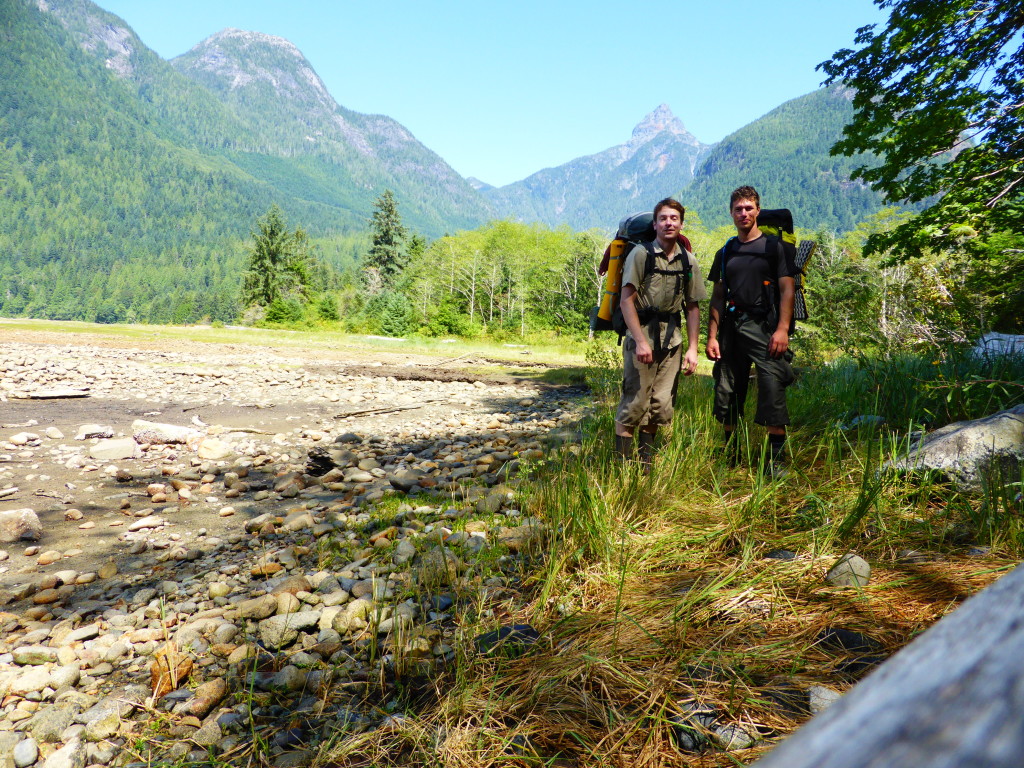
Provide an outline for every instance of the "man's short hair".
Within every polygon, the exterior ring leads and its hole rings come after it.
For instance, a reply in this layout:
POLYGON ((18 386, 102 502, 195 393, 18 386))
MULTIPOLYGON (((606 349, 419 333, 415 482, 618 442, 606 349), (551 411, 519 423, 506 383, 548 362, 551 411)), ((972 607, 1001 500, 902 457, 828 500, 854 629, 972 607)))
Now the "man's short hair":
POLYGON ((758 192, 751 186, 745 185, 739 187, 732 192, 730 198, 729 207, 730 211, 737 200, 753 200, 759 209, 760 207, 760 198, 758 192))
POLYGON ((654 218, 657 219, 659 212, 662 208, 669 207, 679 212, 681 221, 685 220, 685 208, 683 205, 673 198, 669 197, 658 202, 655 206, 653 212, 654 218))

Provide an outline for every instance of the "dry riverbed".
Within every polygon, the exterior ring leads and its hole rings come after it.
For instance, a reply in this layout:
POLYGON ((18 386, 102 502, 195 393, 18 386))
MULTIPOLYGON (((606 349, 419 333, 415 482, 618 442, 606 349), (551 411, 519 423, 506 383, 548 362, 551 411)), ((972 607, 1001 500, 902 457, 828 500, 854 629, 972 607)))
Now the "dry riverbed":
POLYGON ((405 664, 427 672, 450 660, 463 637, 474 590, 514 591, 516 563, 544 529, 519 508, 516 487, 522 471, 557 450, 573 450, 583 399, 580 390, 536 383, 455 353, 448 359, 396 353, 282 349, 19 331, 0 342, 0 646, 0 765, 70 767, 179 759, 248 762, 256 750, 273 765, 307 764, 332 738, 392 724, 396 703, 385 684, 405 664))

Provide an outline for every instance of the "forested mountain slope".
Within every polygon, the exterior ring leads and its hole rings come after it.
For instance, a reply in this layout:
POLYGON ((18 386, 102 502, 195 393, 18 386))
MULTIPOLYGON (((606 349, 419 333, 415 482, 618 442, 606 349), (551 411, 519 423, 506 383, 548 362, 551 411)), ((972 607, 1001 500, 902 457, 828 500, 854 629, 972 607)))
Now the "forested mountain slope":
POLYGON ((259 145, 234 148, 226 154, 239 166, 285 190, 356 210, 365 218, 370 215, 373 200, 385 188, 396 190, 405 219, 417 230, 434 237, 450 229, 476 226, 490 216, 490 210, 471 185, 395 120, 382 115, 364 115, 339 106, 299 50, 284 38, 227 28, 171 62, 174 68, 218 97, 260 137, 259 145))
POLYGON ((753 185, 760 192, 763 207, 786 207, 791 209, 799 226, 813 229, 824 228, 846 231, 884 206, 882 195, 860 182, 850 180, 851 171, 871 158, 831 157, 828 152, 853 114, 849 93, 839 88, 822 89, 784 103, 764 116, 733 133, 714 146, 697 168, 693 182, 680 193, 686 206, 697 211, 705 224, 712 227, 730 223, 728 204, 730 191, 743 184, 753 185))
MULTIPOLYGON (((449 226, 471 226, 486 220, 487 204, 457 174, 392 120, 337 110, 341 121, 355 128, 329 133, 332 101, 328 94, 319 115, 320 141, 307 141, 311 126, 296 120, 308 92, 296 90, 294 103, 278 97, 276 114, 260 113, 259 93, 251 89, 210 89, 182 57, 184 75, 147 48, 120 19, 85 0, 4 0, 0 5, 0 233, 0 313, 73 319, 183 321, 209 316, 226 320, 234 317, 242 247, 256 217, 277 202, 293 222, 316 236, 350 241, 363 236, 374 198, 389 186, 407 207, 407 221, 425 233, 440 234, 449 226)), ((279 46, 255 35, 251 47, 268 62, 264 70, 281 80, 308 66, 294 47, 286 44, 289 68, 272 73, 279 46)), ((230 59, 239 52, 224 50, 222 62, 239 70, 249 63, 230 59)), ((304 83, 314 92, 319 81, 314 75, 304 83)))

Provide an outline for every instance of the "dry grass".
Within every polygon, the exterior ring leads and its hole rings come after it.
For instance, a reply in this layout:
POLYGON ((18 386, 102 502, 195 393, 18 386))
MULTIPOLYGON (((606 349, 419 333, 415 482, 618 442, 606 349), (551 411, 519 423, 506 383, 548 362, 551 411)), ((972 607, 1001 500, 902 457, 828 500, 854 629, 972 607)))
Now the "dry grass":
MULTIPOLYGON (((784 704, 816 684, 844 692, 875 665, 1019 562, 1011 549, 968 558, 962 536, 965 514, 980 504, 941 486, 915 486, 876 477, 877 458, 863 444, 843 434, 793 434, 796 473, 782 483, 769 483, 747 468, 726 469, 717 455, 717 431, 703 406, 704 393, 695 387, 691 402, 649 479, 632 469, 622 470, 610 456, 610 420, 606 414, 579 455, 543 474, 527 496, 527 510, 547 518, 554 533, 546 550, 528 563, 522 590, 492 595, 487 602, 495 617, 486 625, 464 619, 464 643, 457 660, 435 678, 436 700, 410 712, 400 726, 339 743, 322 754, 323 765, 554 766, 731 766, 749 764, 809 718, 784 704), (694 706, 715 711, 718 724, 734 725, 761 738, 753 748, 684 753, 676 743, 672 721, 694 706), (529 623, 541 632, 541 640, 518 658, 472 654, 472 637, 499 624, 529 623), (823 578, 831 565, 852 549, 873 565, 871 584, 861 589, 829 587, 823 578), (828 646, 821 636, 836 628, 868 637, 872 648, 851 651, 828 646), (793 550, 790 561, 765 557, 774 549, 793 550), (905 550, 925 553, 915 563, 905 550)), ((760 449, 753 439, 747 462, 755 464, 760 449)))

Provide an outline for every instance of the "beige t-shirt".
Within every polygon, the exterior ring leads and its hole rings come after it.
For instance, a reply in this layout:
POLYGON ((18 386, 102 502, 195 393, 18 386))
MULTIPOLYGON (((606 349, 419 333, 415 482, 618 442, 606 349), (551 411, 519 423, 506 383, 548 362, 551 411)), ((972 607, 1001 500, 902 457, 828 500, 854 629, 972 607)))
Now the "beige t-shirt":
MULTIPOLYGON (((637 245, 627 256, 623 271, 622 286, 633 285, 637 292, 634 305, 638 311, 651 307, 670 312, 681 311, 684 305, 683 296, 676 291, 677 279, 674 275, 652 274, 645 288, 644 271, 647 259, 647 251, 643 245, 637 245)), ((686 304, 707 300, 707 293, 698 263, 691 252, 683 251, 692 271, 685 297, 686 304)), ((671 253, 666 255, 658 242, 654 240, 655 267, 661 269, 673 269, 682 249, 679 243, 675 244, 671 253)), ((678 327, 673 330, 666 348, 671 349, 682 343, 682 330, 678 327)), ((669 323, 662 321, 658 324, 659 339, 663 340, 669 323)), ((647 324, 642 324, 644 333, 653 349, 658 346, 651 337, 647 324)), ((685 327, 685 318, 681 318, 680 326, 685 327)))

